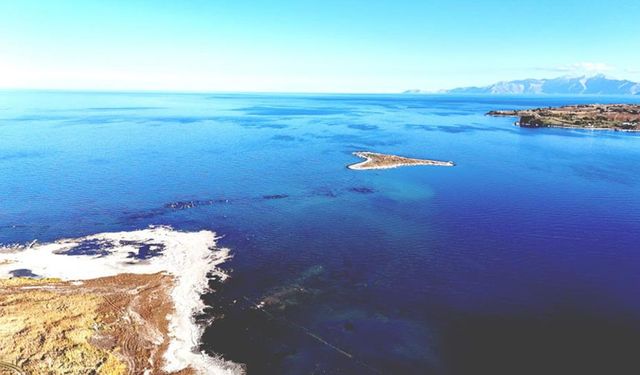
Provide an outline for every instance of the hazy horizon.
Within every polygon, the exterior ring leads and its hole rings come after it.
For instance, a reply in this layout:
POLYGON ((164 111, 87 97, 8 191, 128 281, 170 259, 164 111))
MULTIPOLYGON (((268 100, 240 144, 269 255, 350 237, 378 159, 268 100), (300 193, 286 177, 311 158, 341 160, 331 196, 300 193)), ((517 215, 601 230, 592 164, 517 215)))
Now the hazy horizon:
MULTIPOLYGON (((332 91, 271 91, 265 90, 261 91, 235 90, 205 90, 169 89, 151 89, 85 88, 20 87, 0 87, 0 92, 23 91, 41 92, 94 93, 100 93, 161 94, 221 94, 290 95, 374 95, 385 95, 414 93, 418 93, 422 95, 486 95, 488 94, 468 93, 461 93, 455 94, 450 92, 449 89, 474 88, 481 88, 504 82, 521 81, 536 79, 560 79, 564 78, 571 79, 586 77, 603 76, 608 79, 619 79, 624 80, 624 78, 620 78, 598 73, 598 74, 569 75, 554 77, 532 78, 522 78, 509 81, 497 81, 487 85, 467 85, 449 88, 448 89, 426 90, 411 88, 385 92, 377 91, 350 91, 346 92, 332 91)), ((543 93, 493 93, 492 95, 542 96, 556 96, 560 97, 575 96, 575 94, 563 93, 543 93)), ((587 97, 611 96, 618 97, 630 96, 630 94, 604 94, 590 93, 588 94, 579 94, 580 96, 587 97)))

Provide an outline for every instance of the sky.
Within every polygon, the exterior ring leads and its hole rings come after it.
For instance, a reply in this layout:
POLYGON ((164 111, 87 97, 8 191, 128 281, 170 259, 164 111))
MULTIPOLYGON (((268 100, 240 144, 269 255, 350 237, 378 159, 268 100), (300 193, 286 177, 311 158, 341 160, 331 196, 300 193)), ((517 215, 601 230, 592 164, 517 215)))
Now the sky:
POLYGON ((585 1, 561 0, 486 0, 482 1, 444 0, 176 0, 0 0, 0 88, 27 88, 50 89, 281 92, 398 92, 409 89, 437 90, 462 86, 483 85, 503 80, 603 73, 613 77, 640 81, 640 0, 585 1))

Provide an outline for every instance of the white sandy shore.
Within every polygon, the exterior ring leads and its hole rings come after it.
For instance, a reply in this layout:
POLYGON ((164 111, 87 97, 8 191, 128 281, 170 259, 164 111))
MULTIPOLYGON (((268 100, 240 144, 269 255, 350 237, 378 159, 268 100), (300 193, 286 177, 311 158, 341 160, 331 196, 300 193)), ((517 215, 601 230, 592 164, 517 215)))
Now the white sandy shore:
POLYGON ((169 318, 169 333, 170 341, 164 356, 165 362, 164 369, 169 372, 179 371, 190 366, 199 374, 236 374, 244 372, 241 366, 230 362, 208 356, 197 350, 203 329, 195 323, 194 315, 205 308, 200 296, 207 290, 207 273, 214 272, 224 279, 227 275, 215 267, 230 258, 228 249, 216 248, 216 234, 210 231, 190 232, 180 232, 169 227, 161 226, 131 232, 103 233, 75 239, 67 239, 45 244, 34 243, 25 247, 0 247, 0 278, 7 278, 12 276, 10 272, 17 269, 27 269, 38 276, 58 278, 65 280, 83 280, 111 276, 124 273, 147 274, 165 272, 173 275, 175 282, 171 294, 174 304, 174 311, 169 318), (109 252, 107 256, 91 255, 72 255, 60 254, 87 240, 107 241, 112 244, 105 247, 109 252), (127 241, 151 244, 162 244, 164 248, 161 255, 146 260, 142 260, 129 257, 130 252, 137 252, 137 248, 127 241))

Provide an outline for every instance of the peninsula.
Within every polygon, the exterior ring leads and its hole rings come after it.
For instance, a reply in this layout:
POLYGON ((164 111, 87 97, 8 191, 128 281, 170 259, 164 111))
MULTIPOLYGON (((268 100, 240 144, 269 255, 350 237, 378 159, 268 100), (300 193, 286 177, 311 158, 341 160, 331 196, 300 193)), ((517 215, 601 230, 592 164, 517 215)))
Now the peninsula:
POLYGON ((586 104, 521 110, 504 110, 490 111, 486 115, 495 116, 520 117, 516 125, 522 127, 536 128, 543 127, 552 127, 620 131, 640 131, 640 105, 636 104, 586 104))
POLYGON ((364 161, 349 165, 348 168, 354 170, 381 169, 387 169, 405 166, 430 165, 433 166, 446 166, 450 167, 455 165, 455 163, 451 161, 442 161, 426 159, 409 158, 393 155, 384 154, 372 152, 355 152, 352 154, 366 160, 364 161))

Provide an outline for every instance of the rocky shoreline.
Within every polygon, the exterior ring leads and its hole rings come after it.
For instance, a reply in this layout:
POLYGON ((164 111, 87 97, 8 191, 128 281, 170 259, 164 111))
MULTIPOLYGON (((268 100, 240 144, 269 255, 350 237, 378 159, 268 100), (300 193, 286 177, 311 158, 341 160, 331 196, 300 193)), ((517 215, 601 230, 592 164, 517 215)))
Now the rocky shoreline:
POLYGON ((520 127, 533 128, 553 127, 564 128, 598 130, 627 131, 640 131, 640 105, 634 104, 585 104, 556 107, 540 108, 521 110, 496 110, 488 112, 488 116, 513 117, 519 117, 515 124, 520 127))

